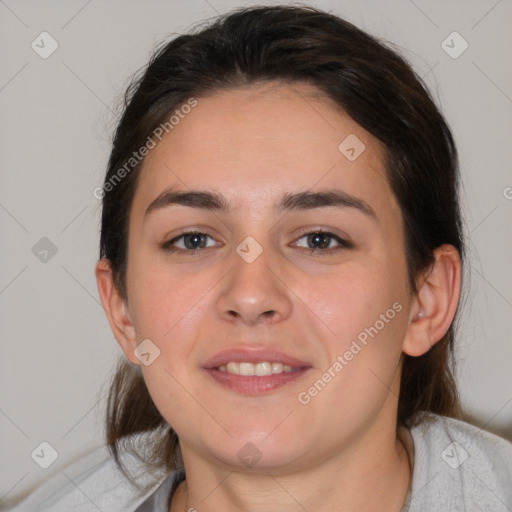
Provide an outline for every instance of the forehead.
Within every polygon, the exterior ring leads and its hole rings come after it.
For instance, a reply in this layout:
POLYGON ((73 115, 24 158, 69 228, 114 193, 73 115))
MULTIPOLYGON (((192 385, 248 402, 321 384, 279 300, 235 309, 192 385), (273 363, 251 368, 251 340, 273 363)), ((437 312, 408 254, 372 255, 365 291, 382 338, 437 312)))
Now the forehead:
POLYGON ((268 83, 223 91, 197 98, 197 106, 184 116, 145 158, 133 207, 138 213, 165 189, 171 186, 186 190, 199 188, 221 191, 232 206, 261 207, 262 202, 289 192, 335 187, 360 196, 377 210, 386 208, 386 204, 394 201, 387 182, 383 161, 384 151, 379 141, 355 122, 339 107, 316 88, 307 84, 268 83))

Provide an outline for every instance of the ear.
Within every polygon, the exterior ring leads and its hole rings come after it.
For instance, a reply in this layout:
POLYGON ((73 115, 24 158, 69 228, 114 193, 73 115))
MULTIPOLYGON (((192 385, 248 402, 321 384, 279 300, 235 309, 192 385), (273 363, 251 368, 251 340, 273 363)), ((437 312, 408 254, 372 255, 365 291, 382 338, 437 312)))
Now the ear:
POLYGON ((462 276, 462 266, 459 252, 451 245, 442 245, 434 251, 435 261, 418 283, 418 291, 413 300, 411 306, 408 330, 402 347, 403 352, 411 356, 420 356, 424 354, 446 334, 452 322, 456 312, 460 296, 462 276))
POLYGON ((135 330, 132 317, 126 300, 122 298, 114 282, 112 269, 109 260, 103 258, 96 264, 96 279, 100 298, 114 336, 120 345, 128 360, 136 365, 140 365, 140 362, 135 355, 134 351, 137 346, 135 330))

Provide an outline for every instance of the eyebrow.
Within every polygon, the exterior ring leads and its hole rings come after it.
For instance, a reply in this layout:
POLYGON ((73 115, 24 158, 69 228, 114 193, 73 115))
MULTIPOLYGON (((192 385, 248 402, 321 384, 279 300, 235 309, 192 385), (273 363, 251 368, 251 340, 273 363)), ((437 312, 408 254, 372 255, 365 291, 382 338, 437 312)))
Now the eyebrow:
MULTIPOLYGON (((378 218, 373 209, 364 201, 341 190, 331 189, 315 192, 308 191, 284 194, 274 208, 276 213, 295 210, 309 210, 326 207, 353 208, 374 219, 378 218)), ((180 205, 195 208, 229 213, 229 204, 225 196, 215 191, 201 190, 180 191, 171 189, 163 192, 149 204, 145 213, 145 217, 155 211, 174 205, 180 205)))

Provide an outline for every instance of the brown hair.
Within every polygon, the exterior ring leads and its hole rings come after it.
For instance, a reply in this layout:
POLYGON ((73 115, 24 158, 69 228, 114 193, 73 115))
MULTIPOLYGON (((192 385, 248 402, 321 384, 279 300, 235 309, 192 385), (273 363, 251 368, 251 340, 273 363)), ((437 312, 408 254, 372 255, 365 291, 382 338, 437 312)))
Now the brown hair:
MULTIPOLYGON (((403 58, 386 45, 341 18, 311 7, 273 6, 241 9, 220 17, 204 28, 175 38, 157 50, 140 77, 133 80, 126 93, 124 111, 116 130, 104 186, 100 257, 110 260, 117 287, 126 299, 125 275, 129 211, 143 161, 137 163, 112 187, 112 179, 170 113, 189 99, 223 90, 269 81, 301 82, 316 86, 365 129, 381 141, 385 149, 387 178, 401 208, 404 226, 407 262, 411 293, 416 292, 416 279, 433 264, 433 251, 442 244, 452 244, 463 257, 463 241, 458 195, 458 169, 456 148, 449 128, 422 81, 403 58)), ((178 437, 153 404, 139 369, 122 358, 112 381, 107 407, 106 424, 107 443, 119 467, 123 469, 118 453, 122 445, 150 466, 170 471, 181 465, 178 437), (133 434, 152 434, 149 452, 142 458, 132 443, 133 434)), ((458 397, 452 372, 454 332, 453 323, 448 332, 429 352, 419 357, 404 356, 398 410, 398 423, 411 426, 419 420, 422 410, 454 417, 458 412, 458 397)))

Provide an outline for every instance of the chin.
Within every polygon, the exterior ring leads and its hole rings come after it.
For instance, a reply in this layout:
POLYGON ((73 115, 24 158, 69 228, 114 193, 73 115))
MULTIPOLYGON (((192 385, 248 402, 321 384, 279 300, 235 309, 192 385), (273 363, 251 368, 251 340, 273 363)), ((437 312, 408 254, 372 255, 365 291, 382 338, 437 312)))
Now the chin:
POLYGON ((289 442, 293 440, 300 440, 301 436, 296 432, 285 431, 278 433, 274 422, 273 428, 274 432, 270 429, 261 430, 249 429, 242 435, 232 437, 227 443, 217 444, 212 450, 216 459, 221 461, 227 466, 238 470, 255 472, 262 471, 278 471, 285 468, 289 469, 297 464, 297 460, 304 454, 304 446, 299 442, 289 442), (222 446, 222 452, 218 453, 218 446, 222 446))

